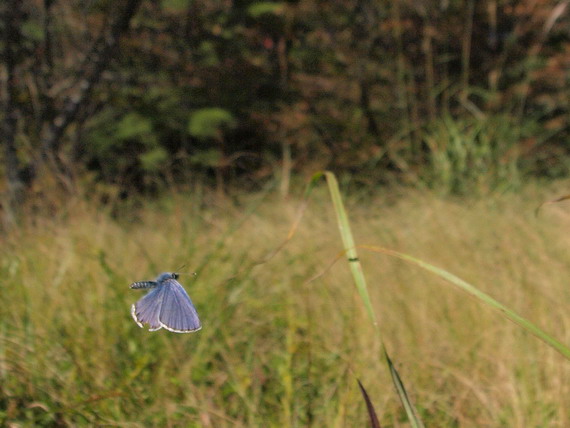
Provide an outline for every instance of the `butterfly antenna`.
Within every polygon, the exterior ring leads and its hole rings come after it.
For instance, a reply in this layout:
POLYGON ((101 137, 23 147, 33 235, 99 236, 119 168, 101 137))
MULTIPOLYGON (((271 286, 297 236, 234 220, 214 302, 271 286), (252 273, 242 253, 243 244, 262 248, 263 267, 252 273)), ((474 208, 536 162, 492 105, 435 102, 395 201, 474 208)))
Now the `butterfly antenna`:
POLYGON ((179 275, 190 275, 196 277, 197 275, 197 273, 195 272, 175 272, 179 275))

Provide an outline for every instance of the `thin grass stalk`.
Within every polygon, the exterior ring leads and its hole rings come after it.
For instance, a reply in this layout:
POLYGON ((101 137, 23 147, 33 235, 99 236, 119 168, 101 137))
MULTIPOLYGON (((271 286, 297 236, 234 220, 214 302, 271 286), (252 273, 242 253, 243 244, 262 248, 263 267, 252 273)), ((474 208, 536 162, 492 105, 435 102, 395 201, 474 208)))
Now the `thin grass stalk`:
POLYGON ((291 147, 290 143, 283 140, 281 145, 282 147, 282 160, 280 190, 281 195, 284 199, 288 196, 290 187, 291 174, 292 168, 291 147))
POLYGON ((414 64, 406 61, 406 66, 407 88, 406 92, 408 97, 409 112, 411 125, 412 125, 410 133, 411 139, 412 154, 411 159, 418 159, 421 157, 420 130, 422 122, 420 112, 420 103, 417 97, 418 91, 418 87, 415 76, 414 64))

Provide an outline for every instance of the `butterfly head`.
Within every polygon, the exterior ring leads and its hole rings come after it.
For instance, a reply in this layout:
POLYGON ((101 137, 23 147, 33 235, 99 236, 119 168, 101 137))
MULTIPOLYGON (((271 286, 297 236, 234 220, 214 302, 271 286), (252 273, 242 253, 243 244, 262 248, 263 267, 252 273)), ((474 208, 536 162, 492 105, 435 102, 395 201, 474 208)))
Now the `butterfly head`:
POLYGON ((163 273, 161 273, 156 279, 157 283, 158 281, 159 283, 169 279, 178 279, 179 275, 177 273, 165 272, 163 273))

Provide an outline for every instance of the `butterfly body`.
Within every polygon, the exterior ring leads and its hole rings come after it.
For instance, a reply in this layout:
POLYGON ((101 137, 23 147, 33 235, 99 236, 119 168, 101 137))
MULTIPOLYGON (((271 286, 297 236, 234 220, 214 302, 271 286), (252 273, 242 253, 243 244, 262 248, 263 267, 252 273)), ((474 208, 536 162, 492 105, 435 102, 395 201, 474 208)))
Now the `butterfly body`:
POLYGON ((136 323, 142 328, 145 323, 149 325, 149 331, 154 331, 164 328, 170 331, 180 333, 190 333, 201 329, 201 324, 196 310, 190 298, 181 284, 177 280, 179 275, 175 273, 166 272, 161 274, 153 281, 145 281, 135 282, 131 284, 130 288, 135 289, 150 289, 149 293, 132 305, 131 313, 136 323))

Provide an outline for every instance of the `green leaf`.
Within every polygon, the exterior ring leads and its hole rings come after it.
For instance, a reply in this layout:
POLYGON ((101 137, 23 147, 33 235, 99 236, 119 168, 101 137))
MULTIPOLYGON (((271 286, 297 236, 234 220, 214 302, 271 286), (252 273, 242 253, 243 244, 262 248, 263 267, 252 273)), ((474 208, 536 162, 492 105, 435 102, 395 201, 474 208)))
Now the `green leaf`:
POLYGON ((162 0, 161 4, 163 8, 172 11, 176 12, 177 11, 184 11, 188 9, 189 5, 189 0, 162 0))
POLYGON ((42 26, 38 23, 32 20, 28 20, 23 23, 21 27, 21 31, 24 37, 31 39, 37 42, 42 42, 44 39, 44 31, 42 26))
POLYGON ((147 137, 150 134, 152 134, 152 120, 137 113, 129 113, 120 120, 117 127, 116 139, 125 140, 143 137, 147 137))
POLYGON ((280 2, 275 3, 271 2, 257 2, 250 5, 247 10, 248 15, 253 18, 257 18, 265 14, 278 15, 282 13, 284 8, 284 4, 280 2))
POLYGON ((204 40, 199 44, 197 51, 197 55, 200 59, 200 64, 207 67, 213 67, 219 65, 220 61, 217 51, 215 43, 209 40, 204 40))
POLYGON ((149 171, 155 170, 161 167, 165 164, 168 159, 168 154, 166 150, 162 147, 158 147, 140 155, 139 159, 144 170, 149 171))
POLYGON ((191 113, 188 126, 188 132, 193 136, 201 139, 216 138, 224 128, 232 128, 236 126, 236 121, 232 113, 224 109, 216 107, 212 107, 208 108, 204 108, 191 113))

